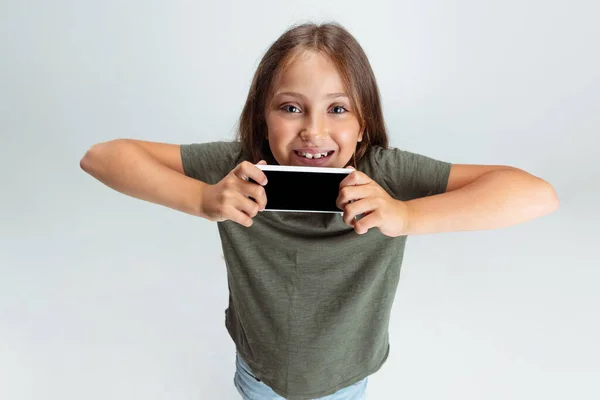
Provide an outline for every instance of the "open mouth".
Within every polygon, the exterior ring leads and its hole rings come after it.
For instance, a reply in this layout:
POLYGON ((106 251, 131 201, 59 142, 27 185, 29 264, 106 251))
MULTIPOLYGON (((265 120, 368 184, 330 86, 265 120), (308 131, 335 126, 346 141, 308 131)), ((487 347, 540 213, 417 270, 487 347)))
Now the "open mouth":
POLYGON ((297 151, 294 150, 294 153, 300 157, 307 159, 318 159, 327 158, 331 156, 334 152, 335 151, 329 151, 318 153, 309 153, 305 152, 297 151))
POLYGON ((326 164, 331 158, 335 151, 312 152, 308 152, 293 150, 294 158, 296 164, 310 166, 322 166, 326 164))

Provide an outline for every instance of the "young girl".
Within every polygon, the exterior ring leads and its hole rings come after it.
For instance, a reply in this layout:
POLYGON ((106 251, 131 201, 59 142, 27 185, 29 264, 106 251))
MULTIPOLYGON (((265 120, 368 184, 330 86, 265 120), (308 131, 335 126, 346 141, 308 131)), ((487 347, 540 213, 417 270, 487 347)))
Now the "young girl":
MULTIPOLYGON (((243 399, 363 399, 368 376, 379 370, 389 355, 388 323, 398 281, 407 235, 464 230, 489 229, 516 224, 554 211, 559 203, 550 184, 517 168, 505 166, 452 164, 394 148, 389 148, 377 85, 367 57, 354 38, 337 24, 306 24, 289 29, 267 50, 256 72, 240 119, 239 134, 237 141, 179 145, 120 139, 98 144, 88 150, 80 166, 95 178, 125 194, 218 222, 227 269, 229 300, 224 322, 237 348, 237 371, 233 380, 243 399), (257 163, 355 168, 341 183, 337 203, 344 215, 260 212, 268 201, 263 187, 269 183, 257 163)), ((318 188, 305 187, 315 196, 319 195, 318 188)))

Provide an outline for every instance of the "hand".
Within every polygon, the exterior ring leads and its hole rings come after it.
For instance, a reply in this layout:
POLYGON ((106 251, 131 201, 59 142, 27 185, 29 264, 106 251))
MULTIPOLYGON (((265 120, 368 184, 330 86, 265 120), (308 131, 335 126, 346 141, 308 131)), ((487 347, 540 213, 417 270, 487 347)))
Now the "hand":
MULTIPOLYGON (((215 185, 207 185, 202 192, 201 211, 202 216, 212 221, 221 221, 230 220, 247 227, 252 226, 252 219, 259 211, 264 210, 267 200, 265 191, 263 186, 268 182, 264 173, 252 163, 245 161, 238 165, 225 177, 215 185), (261 184, 250 182, 250 178, 261 184)), ((266 161, 262 160, 258 164, 266 165, 266 161)))
POLYGON ((377 227, 385 236, 395 237, 403 235, 407 223, 408 211, 406 203, 393 198, 379 185, 364 173, 355 170, 340 183, 340 190, 336 205, 344 211, 343 219, 346 224, 354 227, 355 233, 364 234, 371 228, 377 227), (364 218, 355 221, 355 217, 364 213, 364 218))

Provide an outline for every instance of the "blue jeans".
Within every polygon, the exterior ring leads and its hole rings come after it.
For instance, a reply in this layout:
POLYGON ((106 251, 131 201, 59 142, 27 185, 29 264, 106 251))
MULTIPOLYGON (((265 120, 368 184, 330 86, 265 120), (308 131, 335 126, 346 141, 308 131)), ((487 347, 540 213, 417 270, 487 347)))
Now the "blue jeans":
MULTIPOLYGON (((278 400, 285 399, 276 393, 268 386, 261 381, 257 380, 249 367, 240 356, 236 354, 236 372, 234 378, 234 383, 243 400, 278 400)), ((343 388, 332 394, 324 397, 320 397, 319 400, 364 400, 368 377, 347 387, 343 388)))

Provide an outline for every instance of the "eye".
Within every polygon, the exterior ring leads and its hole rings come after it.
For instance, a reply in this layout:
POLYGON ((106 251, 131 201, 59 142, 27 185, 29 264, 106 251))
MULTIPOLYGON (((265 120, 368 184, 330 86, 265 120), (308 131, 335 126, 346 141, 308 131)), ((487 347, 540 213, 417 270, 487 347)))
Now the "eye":
POLYGON ((280 108, 283 110, 290 113, 299 113, 300 111, 296 106, 289 104, 290 105, 285 105, 282 107, 280 108))
POLYGON ((347 110, 342 106, 335 106, 331 109, 334 114, 341 114, 347 112, 347 110))

